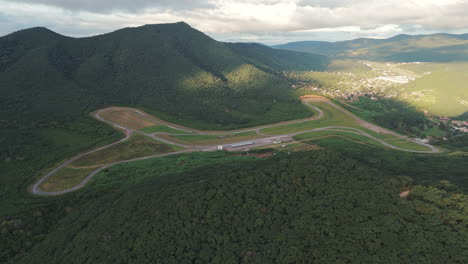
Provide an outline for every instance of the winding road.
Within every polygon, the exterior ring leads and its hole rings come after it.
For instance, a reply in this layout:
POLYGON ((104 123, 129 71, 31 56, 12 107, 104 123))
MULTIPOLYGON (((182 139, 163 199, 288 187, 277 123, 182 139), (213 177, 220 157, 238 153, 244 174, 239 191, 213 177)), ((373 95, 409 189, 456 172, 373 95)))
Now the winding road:
MULTIPOLYGON (((138 110, 132 108, 116 107, 112 107, 99 110, 92 114, 95 118, 122 131, 126 134, 124 138, 111 144, 82 153, 64 162, 34 183, 30 188, 30 192, 36 195, 41 195, 48 196, 65 194, 79 189, 83 187, 91 180, 93 176, 105 169, 118 164, 129 162, 198 151, 216 151, 218 145, 186 145, 163 138, 157 135, 217 135, 236 134, 248 132, 253 132, 264 137, 259 139, 249 140, 256 145, 263 145, 270 144, 278 139, 291 138, 298 135, 318 131, 333 131, 351 133, 367 137, 372 139, 387 147, 397 150, 416 153, 437 153, 441 150, 431 145, 422 143, 410 138, 375 125, 363 120, 341 107, 326 99, 311 99, 302 101, 309 107, 315 110, 319 114, 308 118, 298 120, 288 121, 246 129, 231 131, 201 131, 187 128, 163 121, 138 110), (48 192, 40 189, 40 186, 48 179, 60 170, 76 160, 91 153, 105 149, 123 142, 129 139, 134 133, 150 137, 165 143, 185 148, 185 150, 153 155, 110 163, 96 169, 89 174, 77 185, 71 188, 65 190, 48 192), (430 149, 426 151, 409 150, 395 146, 364 131, 356 128, 343 126, 329 126, 298 132, 272 136, 261 132, 262 129, 270 128, 287 125, 301 123, 323 118, 324 114, 322 110, 310 104, 310 102, 324 102, 334 107, 338 110, 354 119, 362 126, 375 132, 389 134, 398 138, 412 142, 430 149), (187 134, 182 133, 174 134, 164 132, 150 133, 145 133, 141 131, 123 126, 122 125, 103 118, 100 114, 104 111, 115 110, 124 109, 134 111, 157 124, 165 125, 171 128, 186 132, 187 134)), ((229 143, 229 145, 244 142, 242 141, 229 143)), ((252 145, 247 146, 252 148, 252 145)), ((243 148, 238 148, 237 151, 243 148)))

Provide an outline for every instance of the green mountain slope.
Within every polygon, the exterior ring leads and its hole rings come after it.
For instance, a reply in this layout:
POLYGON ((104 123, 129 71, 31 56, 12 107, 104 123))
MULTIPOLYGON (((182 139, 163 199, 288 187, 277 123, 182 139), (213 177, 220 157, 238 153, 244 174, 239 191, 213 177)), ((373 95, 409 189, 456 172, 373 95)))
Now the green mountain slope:
POLYGON ((367 39, 363 38, 348 41, 334 42, 328 42, 306 41, 289 43, 275 46, 276 48, 320 54, 330 56, 334 58, 342 58, 361 59, 379 61, 412 62, 410 61, 433 62, 468 61, 468 34, 463 35, 441 34, 435 34, 433 35, 418 35, 414 36, 406 35, 398 35, 394 37, 386 39, 367 39))
POLYGON ((277 71, 303 71, 308 70, 321 71, 325 70, 330 62, 325 56, 301 52, 293 52, 288 50, 274 49, 260 44, 250 43, 227 43, 236 53, 241 55, 245 60, 261 68, 268 68, 277 71))
POLYGON ((140 176, 146 175, 148 180, 108 192, 104 195, 85 194, 80 203, 70 203, 67 214, 42 243, 20 258, 14 259, 15 263, 179 263, 330 263, 347 262, 376 263, 463 263, 468 256, 466 252, 466 218, 458 214, 466 196, 435 188, 414 187, 412 196, 407 200, 399 197, 405 177, 395 177, 335 153, 322 150, 278 156, 272 159, 219 166, 211 166, 175 175, 156 177, 153 166, 142 167, 132 164, 110 172, 100 177, 121 177, 138 170, 140 176), (440 210, 440 203, 446 204, 440 210))
MULTIPOLYGON (((34 28, 16 32, 0 38, 0 175, 0 215, 21 209, 24 204, 18 197, 25 195, 27 186, 37 177, 61 161, 87 149, 114 141, 121 135, 109 127, 89 117, 89 113, 97 109, 113 105, 135 106, 177 123, 204 129, 228 129, 308 116, 311 112, 290 94, 290 85, 275 69, 287 69, 293 62, 285 58, 284 63, 277 61, 271 66, 261 55, 251 59, 246 54, 239 55, 229 45, 214 40, 184 23, 176 23, 127 28, 99 36, 84 38, 72 38, 63 36, 44 28, 34 28), (255 65, 266 65, 266 72, 255 65)), ((270 49, 269 54, 276 54, 276 50, 270 49)))
POLYGON ((250 64, 225 44, 215 41, 184 23, 162 25, 151 25, 138 28, 130 28, 95 37, 76 39, 61 36, 42 28, 31 29, 9 35, 0 39, 0 74, 2 106, 18 120, 36 121, 38 111, 45 115, 66 116, 77 115, 86 110, 91 101, 98 101, 102 104, 125 104, 138 105, 169 114, 181 118, 198 120, 213 124, 237 126, 243 126, 253 123, 267 122, 264 115, 271 120, 275 116, 267 116, 274 109, 273 100, 291 105, 292 111, 284 107, 280 110, 291 114, 290 118, 303 115, 299 113, 301 108, 290 96, 287 82, 250 64), (30 114, 16 111, 18 102, 27 107, 30 114))

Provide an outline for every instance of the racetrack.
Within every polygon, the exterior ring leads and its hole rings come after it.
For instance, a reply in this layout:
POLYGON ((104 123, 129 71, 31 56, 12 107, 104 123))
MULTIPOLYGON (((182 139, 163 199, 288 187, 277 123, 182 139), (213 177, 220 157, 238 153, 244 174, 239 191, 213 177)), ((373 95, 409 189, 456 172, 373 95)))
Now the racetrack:
MULTIPOLYGON (((179 125, 169 123, 136 109, 120 107, 112 107, 99 110, 91 114, 97 119, 121 130, 127 135, 122 139, 116 142, 78 155, 66 161, 41 178, 35 183, 30 188, 31 193, 38 195, 59 195, 68 193, 79 189, 83 187, 91 180, 94 175, 107 168, 117 164, 134 161, 198 151, 216 151, 219 144, 212 144, 202 145, 181 143, 170 139, 160 137, 163 135, 173 136, 188 135, 234 135, 249 132, 255 132, 256 138, 250 141, 247 147, 267 145, 282 139, 290 139, 298 135, 318 131, 337 131, 347 133, 355 134, 369 138, 389 148, 402 151, 417 153, 437 153, 441 151, 434 146, 422 143, 405 136, 401 135, 365 121, 337 105, 324 98, 322 99, 315 98, 302 101, 319 114, 305 119, 288 121, 245 129, 230 131, 202 131, 184 127, 179 125), (162 142, 184 148, 184 150, 161 154, 157 154, 153 155, 109 163, 97 168, 89 174, 78 184, 74 187, 58 191, 45 191, 40 189, 41 185, 60 170, 75 161, 91 153, 100 151, 128 140, 134 134, 140 134, 162 142), (349 117, 362 127, 361 129, 355 127, 341 126, 327 126, 296 132, 292 132, 279 135, 271 135, 261 132, 261 130, 271 128, 303 123, 324 118, 324 112, 317 107, 310 104, 315 102, 327 103, 335 109, 349 117), (167 126, 173 129, 179 130, 184 133, 171 134, 166 132, 146 133, 103 118, 101 114, 106 111, 120 111, 118 110, 132 111, 136 112, 148 121, 158 124, 167 126), (386 134, 396 138, 408 141, 428 148, 428 151, 405 149, 391 144, 391 143, 370 134, 371 131, 380 134, 386 134)), ((235 142, 230 142, 229 145, 245 142, 245 139, 235 142)), ((243 150, 243 146, 238 148, 230 148, 235 151, 243 150)))

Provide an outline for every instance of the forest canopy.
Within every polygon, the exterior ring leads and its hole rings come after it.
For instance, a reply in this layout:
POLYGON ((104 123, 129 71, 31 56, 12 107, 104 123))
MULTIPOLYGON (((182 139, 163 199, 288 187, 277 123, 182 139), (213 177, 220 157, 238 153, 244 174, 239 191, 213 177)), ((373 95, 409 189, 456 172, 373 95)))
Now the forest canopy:
MULTIPOLYGON (((100 263, 104 262, 121 263, 383 263, 462 263, 466 260, 467 218, 458 208, 466 206, 467 197, 454 188, 413 186, 415 194, 403 200, 398 194, 413 184, 407 177, 395 176, 364 165, 335 152, 321 150, 291 154, 283 153, 271 159, 204 167, 182 173, 150 178, 140 183, 128 185, 69 207, 69 212, 43 241, 15 263, 100 263), (439 201, 451 202, 451 206, 443 206, 439 201)), ((136 167, 128 166, 112 172, 124 175, 136 167)), ((154 170, 149 167, 139 167, 137 173, 142 176, 154 170)))

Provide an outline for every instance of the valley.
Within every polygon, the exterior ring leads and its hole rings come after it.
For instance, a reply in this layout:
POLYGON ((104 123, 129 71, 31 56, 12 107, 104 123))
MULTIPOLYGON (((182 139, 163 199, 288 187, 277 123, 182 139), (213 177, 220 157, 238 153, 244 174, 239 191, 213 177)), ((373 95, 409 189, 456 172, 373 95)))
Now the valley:
POLYGON ((331 62, 327 71, 320 72, 314 71, 291 72, 288 76, 296 82, 292 86, 297 95, 312 93, 325 96, 334 99, 343 107, 366 120, 433 144, 457 146, 463 148, 463 142, 468 137, 466 132, 468 128, 464 115, 468 110, 466 102, 468 98, 467 73, 468 65, 463 62, 444 63, 410 62, 399 63, 383 62, 340 60, 331 62))
POLYGON ((445 63, 424 63, 420 62, 402 63, 362 61, 339 60, 332 61, 327 71, 290 72, 290 77, 298 81, 293 88, 318 93, 340 100, 355 102, 361 98, 368 98, 373 100, 384 99, 393 99, 405 102, 421 111, 426 111, 429 115, 454 117, 465 113, 468 109, 468 97, 466 84, 468 80, 468 64, 463 62, 445 63))

